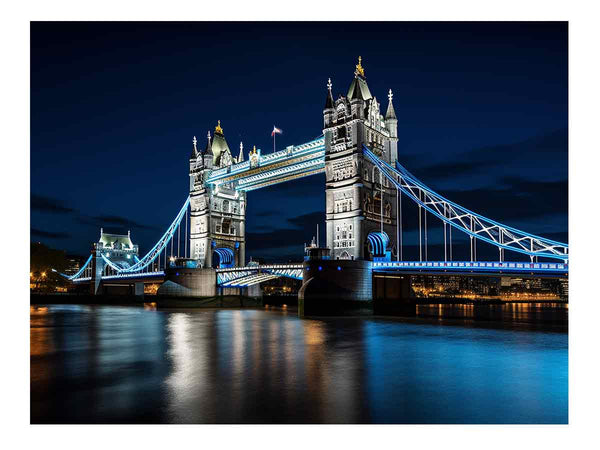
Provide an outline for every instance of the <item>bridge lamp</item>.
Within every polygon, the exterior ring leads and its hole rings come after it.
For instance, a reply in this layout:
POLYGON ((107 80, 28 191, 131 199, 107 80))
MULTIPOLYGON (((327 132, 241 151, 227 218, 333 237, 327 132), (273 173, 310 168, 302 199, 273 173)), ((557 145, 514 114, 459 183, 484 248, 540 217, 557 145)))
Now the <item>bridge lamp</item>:
POLYGON ((340 271, 342 270, 340 266, 337 266, 337 270, 340 271))
POLYGON ((321 271, 322 271, 322 266, 318 266, 318 270, 321 271))

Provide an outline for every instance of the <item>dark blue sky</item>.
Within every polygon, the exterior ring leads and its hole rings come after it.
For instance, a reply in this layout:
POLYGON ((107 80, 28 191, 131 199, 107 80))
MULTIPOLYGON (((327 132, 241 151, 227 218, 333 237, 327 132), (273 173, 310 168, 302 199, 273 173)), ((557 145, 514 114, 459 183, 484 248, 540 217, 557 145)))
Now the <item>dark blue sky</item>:
MULTIPOLYGON (((409 170, 446 197, 487 216, 525 230, 562 241, 567 241, 568 28, 566 23, 326 23, 31 23, 31 239, 80 254, 88 254, 91 243, 98 240, 100 226, 118 233, 130 229, 143 254, 162 235, 188 194, 188 160, 194 134, 204 147, 206 133, 220 118, 228 143, 236 155, 241 139, 247 151, 253 144, 267 152, 273 148, 270 133, 274 124, 285 131, 278 139, 278 148, 311 140, 321 133, 327 78, 331 76, 334 93, 347 93, 358 55, 362 55, 369 88, 385 107, 388 88, 393 90, 399 130, 399 159, 409 170)), ((324 175, 320 175, 249 193, 247 255, 272 259, 300 259, 303 243, 311 239, 316 221, 324 222, 324 175)), ((408 219, 405 243, 415 234, 413 221, 408 219)), ((430 242, 434 250, 441 234, 432 227, 430 242)))

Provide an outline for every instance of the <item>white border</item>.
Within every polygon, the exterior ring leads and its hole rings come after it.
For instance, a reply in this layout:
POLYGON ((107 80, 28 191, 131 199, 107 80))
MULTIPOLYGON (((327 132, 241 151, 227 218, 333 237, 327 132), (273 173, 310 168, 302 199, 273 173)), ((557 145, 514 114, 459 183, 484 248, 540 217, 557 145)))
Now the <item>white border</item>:
POLYGON ((597 235, 597 211, 591 211, 586 202, 597 193, 598 113, 599 102, 598 12, 591 2, 526 1, 506 0, 502 2, 460 1, 411 2, 385 1, 374 3, 306 0, 287 4, 282 1, 217 2, 183 1, 172 0, 168 2, 108 0, 102 2, 56 1, 4 2, 2 9, 2 152, 3 234, 5 238, 2 255, 3 307, 2 336, 6 355, 2 359, 2 418, 3 438, 6 448, 35 446, 39 448, 172 448, 178 445, 227 448, 234 446, 241 448, 372 448, 376 446, 387 448, 573 448, 593 446, 598 408, 597 333, 599 315, 596 289, 598 244, 591 239, 597 235), (570 20, 570 38, 570 252, 571 256, 570 347, 570 426, 336 426, 285 427, 199 426, 140 427, 70 426, 50 427, 29 425, 29 313, 27 284, 29 231, 29 20, 221 20, 570 20))

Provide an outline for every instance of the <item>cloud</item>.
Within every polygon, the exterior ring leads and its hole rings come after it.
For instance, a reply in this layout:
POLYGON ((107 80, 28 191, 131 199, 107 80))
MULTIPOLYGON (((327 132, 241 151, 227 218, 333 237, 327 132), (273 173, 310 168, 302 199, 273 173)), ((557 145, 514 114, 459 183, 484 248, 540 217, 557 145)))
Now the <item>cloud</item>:
POLYGON ((445 191, 444 196, 450 200, 481 215, 502 222, 508 220, 534 218, 546 215, 561 213, 566 215, 568 211, 568 180, 550 181, 533 181, 515 177, 502 177, 498 186, 466 190, 445 191))
POLYGON ((57 214, 69 214, 75 212, 75 210, 64 205, 64 202, 58 199, 43 196, 35 194, 31 194, 30 201, 30 206, 31 210, 39 211, 57 214))
POLYGON ((36 229, 37 228, 31 228, 30 230, 31 236, 35 236, 43 238, 58 239, 67 239, 71 237, 71 234, 63 232, 54 232, 36 229))
POLYGON ((324 224, 325 214, 322 210, 309 213, 289 218, 288 217, 287 222, 292 227, 284 227, 265 232, 247 232, 246 235, 247 248, 253 252, 257 252, 261 250, 276 249, 298 245, 298 252, 297 256, 301 256, 303 250, 302 245, 309 242, 316 231, 315 227, 317 223, 324 224))
POLYGON ((96 227, 96 228, 105 227, 109 228, 114 227, 121 229, 133 229, 156 230, 158 227, 138 223, 130 219, 119 216, 111 215, 89 216, 81 215, 76 219, 79 223, 96 227))
POLYGON ((539 136, 536 136, 522 141, 510 144, 483 147, 456 154, 447 155, 448 160, 433 161, 420 155, 408 155, 400 157, 401 162, 418 177, 433 180, 444 178, 457 178, 464 176, 491 174, 490 179, 494 179, 494 175, 501 174, 506 171, 513 172, 522 172, 526 170, 530 173, 552 175, 556 178, 563 178, 567 177, 568 159, 568 132, 565 128, 539 136))
POLYGON ((252 214, 256 217, 270 217, 277 216, 281 213, 279 211, 273 210, 265 210, 267 211, 262 211, 252 214))
POLYGON ((290 218, 287 219, 288 222, 298 228, 306 230, 315 229, 316 224, 323 224, 325 220, 325 215, 324 211, 317 211, 313 212, 290 218))

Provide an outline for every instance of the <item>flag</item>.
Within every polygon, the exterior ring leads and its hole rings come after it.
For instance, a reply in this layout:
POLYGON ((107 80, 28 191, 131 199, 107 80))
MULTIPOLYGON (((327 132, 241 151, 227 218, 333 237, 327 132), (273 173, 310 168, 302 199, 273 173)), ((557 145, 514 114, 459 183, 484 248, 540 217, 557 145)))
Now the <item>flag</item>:
POLYGON ((273 130, 271 134, 272 138, 275 134, 282 134, 282 130, 281 130, 274 126, 273 130))

